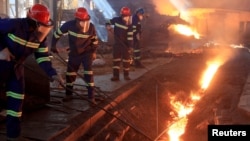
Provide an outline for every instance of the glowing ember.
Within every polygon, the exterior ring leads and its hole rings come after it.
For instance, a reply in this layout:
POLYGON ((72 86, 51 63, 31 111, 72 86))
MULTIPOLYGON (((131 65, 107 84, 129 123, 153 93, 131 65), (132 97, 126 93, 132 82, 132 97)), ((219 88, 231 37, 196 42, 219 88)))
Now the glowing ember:
POLYGON ((197 39, 201 38, 200 37, 200 35, 194 30, 190 27, 186 25, 176 24, 178 25, 173 25, 174 30, 180 33, 181 34, 188 36, 193 36, 197 39))
MULTIPOLYGON (((173 124, 172 123, 168 130, 169 140, 172 141, 180 141, 180 136, 185 133, 185 131, 186 125, 188 121, 187 116, 189 114, 193 111, 195 104, 199 101, 201 97, 202 91, 195 93, 191 93, 189 98, 188 102, 183 102, 175 100, 176 97, 170 97, 170 103, 175 113, 176 112, 177 113, 176 117, 174 117, 175 120, 173 124)), ((202 83, 201 88, 203 90, 204 90, 209 86, 210 82, 221 64, 221 63, 217 61, 217 62, 210 63, 208 67, 203 75, 201 83, 202 83)))

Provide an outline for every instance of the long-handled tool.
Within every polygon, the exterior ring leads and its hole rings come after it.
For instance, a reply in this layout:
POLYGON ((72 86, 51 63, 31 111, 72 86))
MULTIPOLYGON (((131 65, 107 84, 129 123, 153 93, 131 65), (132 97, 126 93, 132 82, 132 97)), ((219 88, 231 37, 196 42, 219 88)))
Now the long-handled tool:
MULTIPOLYGON (((130 127, 135 130, 135 131, 139 133, 149 140, 152 141, 154 140, 152 139, 148 136, 142 131, 130 123, 129 123, 126 121, 122 119, 116 115, 104 108, 98 105, 87 98, 84 97, 80 94, 74 91, 71 91, 82 99, 88 102, 93 105, 93 106, 98 108, 102 110, 106 113, 112 116, 126 125, 130 127)), ((33 69, 28 66, 24 64, 21 64, 28 69, 32 71, 34 71, 33 69)), ((63 88, 68 89, 63 85, 65 84, 60 83, 60 84, 63 88)), ((49 78, 48 78, 49 80, 51 79, 49 78)))

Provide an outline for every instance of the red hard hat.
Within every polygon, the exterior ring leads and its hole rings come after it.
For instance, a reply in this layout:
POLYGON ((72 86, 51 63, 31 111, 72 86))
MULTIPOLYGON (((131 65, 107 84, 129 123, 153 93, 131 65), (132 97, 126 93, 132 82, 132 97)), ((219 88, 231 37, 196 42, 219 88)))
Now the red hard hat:
POLYGON ((52 22, 50 18, 50 14, 49 9, 45 6, 41 4, 36 4, 32 6, 29 10, 27 14, 27 16, 37 22, 41 23, 41 24, 49 26, 52 25, 52 22))
POLYGON ((120 11, 121 16, 130 16, 131 14, 131 12, 129 8, 127 7, 122 7, 120 11))
POLYGON ((76 18, 80 20, 89 20, 90 18, 90 17, 86 9, 82 7, 79 8, 78 7, 75 13, 75 18, 76 18))

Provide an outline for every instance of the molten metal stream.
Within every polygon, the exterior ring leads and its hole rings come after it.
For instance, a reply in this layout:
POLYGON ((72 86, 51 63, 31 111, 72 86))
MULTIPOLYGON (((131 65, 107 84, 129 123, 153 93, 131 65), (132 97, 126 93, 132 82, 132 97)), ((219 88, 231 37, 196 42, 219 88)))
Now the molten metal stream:
POLYGON ((165 133, 167 133, 169 138, 168 137, 168 141, 181 141, 179 137, 185 133, 185 130, 188 120, 187 116, 193 111, 195 105, 201 98, 204 93, 204 92, 208 87, 211 81, 221 64, 220 62, 216 61, 215 61, 208 64, 208 67, 204 73, 201 80, 201 90, 197 92, 190 94, 190 96, 187 101, 189 102, 184 102, 176 100, 177 99, 176 95, 170 97, 170 103, 175 114, 176 112, 177 114, 174 118, 174 120, 163 133, 158 136, 155 140, 156 141, 165 133))
MULTIPOLYGON (((195 105, 201 97, 203 93, 198 92, 195 94, 191 94, 190 103, 182 103, 179 101, 175 101, 171 100, 171 105, 172 105, 174 110, 178 113, 177 118, 176 116, 177 120, 174 123, 169 126, 168 134, 170 139, 170 141, 180 141, 180 136, 184 134, 185 132, 186 125, 188 121, 187 115, 191 113, 193 110, 195 105)), ((216 61, 209 64, 208 67, 204 73, 202 78, 201 81, 201 88, 203 91, 208 88, 209 85, 213 77, 221 64, 221 63, 216 61)))

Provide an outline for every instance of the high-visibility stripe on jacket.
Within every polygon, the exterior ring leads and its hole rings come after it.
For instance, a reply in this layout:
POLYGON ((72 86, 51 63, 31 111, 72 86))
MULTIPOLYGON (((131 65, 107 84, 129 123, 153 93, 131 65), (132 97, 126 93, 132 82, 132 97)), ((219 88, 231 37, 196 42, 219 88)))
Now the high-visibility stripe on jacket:
POLYGON ((48 47, 46 41, 46 39, 40 43, 35 38, 35 33, 32 31, 30 31, 28 23, 27 18, 18 18, 14 19, 0 19, 0 33, 1 37, 3 37, 0 41, 0 50, 1 50, 7 47, 10 51, 15 57, 15 59, 18 63, 22 63, 28 56, 34 53, 35 58, 37 62, 40 66, 47 74, 49 76, 56 75, 56 71, 52 67, 52 65, 49 58, 48 47))
POLYGON ((126 25, 122 18, 123 17, 114 17, 114 18, 107 21, 106 25, 114 25, 114 40, 115 38, 116 42, 120 42, 125 44, 126 46, 131 47, 132 47, 133 39, 133 30, 132 25, 126 25))
POLYGON ((139 18, 135 13, 132 17, 133 32, 134 34, 133 35, 134 39, 136 39, 136 35, 139 34, 141 34, 142 30, 141 22, 139 18))
POLYGON ((86 51, 96 51, 97 48, 99 43, 98 40, 97 34, 93 24, 91 23, 90 22, 89 30, 85 33, 82 32, 77 26, 76 20, 73 20, 65 22, 60 28, 58 28, 54 33, 52 39, 52 47, 55 47, 57 42, 60 38, 60 37, 64 35, 68 35, 69 46, 70 48, 71 53, 76 54, 80 54, 86 51))

